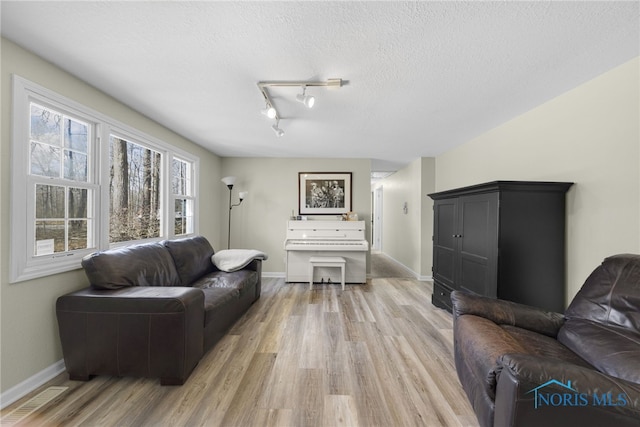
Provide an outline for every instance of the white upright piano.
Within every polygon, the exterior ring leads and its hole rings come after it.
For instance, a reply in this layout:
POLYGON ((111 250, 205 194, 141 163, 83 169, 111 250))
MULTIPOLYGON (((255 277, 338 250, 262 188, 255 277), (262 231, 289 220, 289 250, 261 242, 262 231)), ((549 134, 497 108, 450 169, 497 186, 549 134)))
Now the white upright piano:
MULTIPOLYGON (((365 221, 344 221, 308 220, 306 221, 288 221, 284 246, 286 253, 286 282, 304 282, 309 283, 309 258, 321 256, 332 257, 342 257, 346 260, 345 283, 366 283, 366 255, 369 249, 369 244, 365 237, 365 221)), ((340 272, 332 268, 315 268, 314 273, 314 281, 318 282, 329 279, 336 284, 341 282, 340 272)))

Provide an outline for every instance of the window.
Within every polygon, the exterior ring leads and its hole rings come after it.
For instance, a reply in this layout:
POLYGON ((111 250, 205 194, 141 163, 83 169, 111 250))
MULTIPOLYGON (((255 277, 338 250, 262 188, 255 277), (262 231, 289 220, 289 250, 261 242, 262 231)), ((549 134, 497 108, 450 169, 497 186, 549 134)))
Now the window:
POLYGON ((172 192, 175 210, 174 215, 175 220, 174 227, 174 234, 177 236, 185 235, 193 233, 194 227, 194 206, 195 200, 193 194, 193 182, 192 175, 193 167, 192 162, 177 158, 173 158, 172 165, 173 174, 172 175, 172 192))
POLYGON ((114 135, 110 135, 110 175, 109 192, 110 196, 109 211, 109 239, 110 243, 161 237, 161 174, 162 154, 153 150, 114 135))
POLYGON ((89 178, 90 142, 93 128, 90 124, 59 110, 44 106, 34 102, 29 103, 29 167, 30 183, 27 191, 35 197, 32 231, 36 232, 32 256, 40 256, 89 248, 93 246, 92 219, 89 215, 89 202, 93 199, 94 191, 89 178))
POLYGON ((198 160, 190 154, 138 131, 53 92, 17 76, 13 76, 13 107, 11 217, 11 283, 79 268, 82 256, 95 251, 146 240, 158 240, 196 233, 197 173, 198 160))

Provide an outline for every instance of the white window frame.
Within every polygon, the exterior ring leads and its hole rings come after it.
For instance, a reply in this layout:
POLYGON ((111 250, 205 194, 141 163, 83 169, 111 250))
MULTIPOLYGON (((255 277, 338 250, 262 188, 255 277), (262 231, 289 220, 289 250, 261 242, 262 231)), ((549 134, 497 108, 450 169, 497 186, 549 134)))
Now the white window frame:
MULTIPOLYGON (((190 184, 186 194, 181 194, 181 195, 173 193, 170 182, 170 190, 171 198, 169 206, 172 209, 175 222, 175 203, 176 199, 182 199, 192 201, 193 217, 193 226, 194 230, 197 229, 197 223, 198 215, 196 215, 197 209, 196 205, 198 200, 196 196, 198 193, 196 190, 196 182, 195 165, 191 159, 178 155, 173 155, 171 159, 169 159, 170 165, 175 160, 191 165, 192 169, 190 172, 190 184)), ((173 222, 170 226, 175 235, 175 227, 173 222)), ((187 236, 190 234, 188 233, 184 234, 181 234, 180 237, 187 236)))
MULTIPOLYGON (((186 237, 199 234, 199 158, 188 152, 142 132, 24 78, 13 74, 13 103, 11 176, 11 232, 10 255, 10 282, 14 283, 78 269, 83 256, 96 251, 143 242, 158 241, 174 238, 174 220, 173 195, 171 189, 171 162, 174 157, 187 161, 192 165, 194 200, 194 233, 179 236, 186 237), (85 249, 38 256, 34 256, 35 232, 33 228, 35 216, 34 201, 29 199, 33 192, 29 187, 35 181, 29 170, 30 152, 29 135, 30 105, 31 101, 77 117, 93 127, 92 140, 88 142, 91 155, 87 182, 80 182, 78 187, 92 188, 94 201, 89 210, 95 209, 93 231, 93 247, 85 249), (109 137, 112 133, 162 153, 161 194, 161 236, 157 238, 109 244, 109 137)), ((52 185, 63 184, 59 179, 35 179, 52 185)), ((64 181, 64 185, 74 186, 72 181, 64 181)))

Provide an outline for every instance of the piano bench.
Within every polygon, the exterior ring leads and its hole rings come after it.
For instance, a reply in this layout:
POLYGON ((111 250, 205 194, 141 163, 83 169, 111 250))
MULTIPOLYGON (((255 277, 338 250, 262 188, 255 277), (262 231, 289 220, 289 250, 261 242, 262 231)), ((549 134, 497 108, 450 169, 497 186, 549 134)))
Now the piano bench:
POLYGON ((345 291, 345 272, 346 260, 342 257, 311 257, 309 260, 309 271, 310 279, 309 277, 310 290, 312 289, 313 283, 313 279, 314 267, 339 267, 341 270, 341 280, 342 290, 345 291))

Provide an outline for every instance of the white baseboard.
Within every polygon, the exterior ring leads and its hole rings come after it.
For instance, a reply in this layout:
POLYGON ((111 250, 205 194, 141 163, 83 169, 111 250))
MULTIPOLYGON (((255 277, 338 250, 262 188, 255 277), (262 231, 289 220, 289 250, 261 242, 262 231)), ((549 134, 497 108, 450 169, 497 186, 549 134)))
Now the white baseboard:
POLYGON ((382 254, 403 268, 409 272, 414 276, 416 280, 423 281, 430 281, 432 280, 432 276, 423 276, 417 273, 410 268, 405 265, 401 262, 383 252, 382 253, 382 254))
MULTIPOLYGON (((393 260, 402 266, 406 269, 412 274, 413 274, 416 279, 420 281, 431 281, 433 280, 432 276, 423 276, 419 275, 410 269, 399 262, 395 260, 393 260)), ((262 275, 263 278, 282 278, 286 277, 286 272, 263 272, 262 275)), ((371 273, 367 273, 367 278, 371 279, 371 273)), ((394 258, 388 257, 392 259, 394 258)))
POLYGON ((2 409, 28 394, 55 377, 65 371, 64 359, 59 361, 32 376, 4 392, 0 396, 0 409, 2 409))
POLYGON ((286 276, 285 272, 263 272, 262 275, 263 278, 283 278, 286 276))

